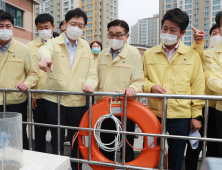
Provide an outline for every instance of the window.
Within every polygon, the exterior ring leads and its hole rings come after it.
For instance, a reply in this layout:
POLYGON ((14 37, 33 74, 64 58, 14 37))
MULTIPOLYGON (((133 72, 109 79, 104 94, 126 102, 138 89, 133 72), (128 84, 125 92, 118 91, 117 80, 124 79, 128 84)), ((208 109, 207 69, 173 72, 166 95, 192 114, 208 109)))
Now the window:
POLYGON ((198 13, 199 11, 199 9, 195 9, 194 12, 194 13, 198 13))
POLYGON ((113 4, 113 0, 110 0, 110 4, 113 4))
POLYGON ((182 6, 178 7, 182 10, 182 6))
POLYGON ((81 3, 81 4, 85 4, 85 0, 82 0, 81 3))
POLYGON ((191 35, 191 31, 187 31, 185 34, 185 36, 191 35))
POLYGON ((89 17, 88 20, 88 22, 92 22, 92 17, 89 17))
POLYGON ((204 9, 205 13, 207 11, 209 11, 209 7, 205 7, 204 9))
POLYGON ((198 8, 199 6, 198 2, 197 4, 196 2, 194 5, 195 8, 198 8))
POLYGON ((172 8, 172 5, 166 5, 166 9, 172 8))
POLYGON ((114 18, 116 18, 116 13, 114 13, 114 18))
POLYGON ((184 40, 187 41, 191 41, 191 37, 185 37, 184 40))
POLYGON ((188 26, 186 30, 191 30, 191 26, 188 26))
POLYGON ((53 6, 51 6, 51 10, 53 10, 53 6))
POLYGON ((57 9, 57 14, 60 14, 60 9, 57 9))
POLYGON ((45 12, 48 13, 49 11, 49 7, 47 7, 46 9, 45 7, 45 12))
POLYGON ((172 0, 166 0, 166 4, 172 3, 172 0))
POLYGON ((70 6, 69 5, 69 1, 68 1, 64 3, 64 7, 70 6))
POLYGON ((36 13, 36 18, 39 14, 40 13, 36 13))
POLYGON ((198 24, 198 20, 194 20, 194 24, 198 24))
POLYGON ((214 0, 213 3, 213 5, 220 4, 220 0, 214 0))
POLYGON ((113 10, 113 6, 110 6, 110 10, 113 10))
POLYGON ((217 16, 215 15, 219 12, 213 12, 213 16, 217 16))
POLYGON ((92 35, 92 30, 88 30, 87 32, 86 30, 86 35, 92 35))
POLYGON ((71 0, 71 5, 75 4, 74 3, 74 0, 71 0))
POLYGON ((192 0, 185 0, 185 4, 193 3, 192 2, 192 0))
POLYGON ((39 35, 37 32, 35 35, 36 38, 40 36, 39 35))
POLYGON ((195 14, 194 17, 196 19, 198 19, 198 14, 195 14))
POLYGON ((208 17, 207 19, 206 17, 204 20, 205 23, 208 23, 209 21, 208 17))
POLYGON ((39 12, 39 8, 36 8, 36 12, 39 12))
POLYGON ((86 14, 87 12, 87 16, 88 16, 92 15, 92 11, 87 11, 86 14))
POLYGON ((189 9, 192 8, 192 5, 185 5, 185 9, 189 9))
POLYGON ((60 9, 60 4, 57 4, 57 8, 60 9))
POLYGON ((173 7, 176 8, 177 6, 177 4, 173 4, 173 7))
POLYGON ((85 10, 85 6, 82 6, 81 10, 82 9, 84 12, 85 10))
POLYGON ((113 12, 110 12, 110 16, 113 17, 113 12))
POLYGON ((209 6, 209 1, 205 1, 204 5, 205 3, 205 6, 209 6))
POLYGON ((116 12, 116 7, 114 7, 114 12, 116 12))
POLYGON ((57 20, 60 20, 60 15, 57 15, 57 20))
POLYGON ((67 13, 69 11, 69 7, 65 8, 64 9, 64 13, 67 13))
POLYGON ((209 27, 209 25, 208 24, 204 24, 204 27, 205 29, 209 27))
POLYGON ((14 25, 21 27, 23 27, 23 11, 22 11, 7 4, 6 5, 6 11, 10 13, 14 18, 14 25))
POLYGON ((220 10, 220 6, 215 6, 214 5, 213 10, 220 10))
POLYGON ((51 11, 51 15, 53 16, 53 11, 51 11))
POLYGON ((87 0, 87 3, 91 3, 93 1, 91 0, 87 0))
POLYGON ((189 10, 185 11, 189 14, 191 14, 191 10, 189 10))
POLYGON ((53 4, 53 0, 51 0, 51 6, 53 4))
POLYGON ((185 45, 190 46, 191 46, 191 42, 185 42, 185 45))
POLYGON ((87 24, 86 29, 88 29, 92 28, 92 24, 87 24))
POLYGON ((209 17, 209 13, 205 13, 204 16, 205 17, 209 17))
POLYGON ((180 0, 179 5, 182 5, 184 3, 181 1, 180 0))
POLYGON ((48 7, 49 6, 49 2, 45 2, 45 7, 48 7))
POLYGON ((205 39, 207 40, 208 39, 208 35, 205 35, 205 39))
POLYGON ((92 9, 92 4, 90 4, 86 6, 86 10, 92 9))

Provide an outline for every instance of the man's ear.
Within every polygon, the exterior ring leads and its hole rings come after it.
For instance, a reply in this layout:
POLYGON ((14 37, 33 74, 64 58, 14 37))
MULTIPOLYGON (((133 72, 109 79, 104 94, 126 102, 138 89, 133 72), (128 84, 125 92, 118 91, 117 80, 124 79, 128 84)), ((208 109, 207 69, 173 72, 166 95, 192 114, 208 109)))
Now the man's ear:
POLYGON ((67 29, 67 24, 65 20, 64 19, 63 26, 64 24, 66 31, 67 29))
POLYGON ((129 36, 129 33, 127 33, 126 38, 124 43, 126 44, 128 40, 129 36))
POLYGON ((183 30, 185 31, 181 31, 183 32, 179 35, 178 40, 183 37, 186 32, 186 30, 183 30))
POLYGON ((55 24, 53 24, 52 31, 52 33, 55 29, 55 24))

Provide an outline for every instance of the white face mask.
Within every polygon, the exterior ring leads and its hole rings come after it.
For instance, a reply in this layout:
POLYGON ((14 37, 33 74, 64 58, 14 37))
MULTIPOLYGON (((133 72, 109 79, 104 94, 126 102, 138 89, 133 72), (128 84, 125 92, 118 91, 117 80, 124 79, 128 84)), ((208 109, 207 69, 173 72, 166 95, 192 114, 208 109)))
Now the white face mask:
POLYGON ((222 42, 222 36, 218 35, 217 36, 211 37, 210 38, 210 43, 211 47, 215 47, 216 46, 222 42))
POLYGON ((46 29, 44 30, 38 30, 39 34, 39 37, 44 40, 47 40, 52 38, 52 32, 51 34, 52 30, 53 29, 46 29))
POLYGON ((6 41, 10 39, 13 35, 13 30, 9 29, 0 29, 0 40, 6 41))
POLYGON ((67 33, 68 37, 72 40, 76 40, 82 36, 83 34, 83 30, 78 27, 79 26, 73 26, 75 27, 71 26, 68 26, 66 33, 67 33))
POLYGON ((121 49, 119 48, 123 47, 125 39, 123 40, 112 39, 108 39, 108 43, 110 47, 114 50, 121 49))
POLYGON ((173 45, 177 43, 177 39, 179 35, 174 35, 166 33, 161 33, 160 37, 162 41, 165 45, 173 45))

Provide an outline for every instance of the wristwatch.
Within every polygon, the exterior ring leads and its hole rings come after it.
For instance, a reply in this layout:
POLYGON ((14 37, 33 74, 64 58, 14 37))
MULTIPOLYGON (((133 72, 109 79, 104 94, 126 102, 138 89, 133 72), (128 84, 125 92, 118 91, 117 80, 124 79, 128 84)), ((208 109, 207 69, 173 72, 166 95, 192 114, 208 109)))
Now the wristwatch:
POLYGON ((193 118, 199 121, 203 120, 202 119, 202 116, 197 116, 199 117, 193 118))

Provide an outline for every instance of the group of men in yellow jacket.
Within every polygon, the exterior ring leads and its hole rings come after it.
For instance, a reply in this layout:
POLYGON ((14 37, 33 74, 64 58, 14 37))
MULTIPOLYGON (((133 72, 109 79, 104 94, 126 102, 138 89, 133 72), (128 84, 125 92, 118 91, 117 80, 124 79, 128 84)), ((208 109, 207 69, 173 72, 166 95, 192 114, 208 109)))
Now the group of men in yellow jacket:
MULTIPOLYGON (((14 26, 14 21, 12 15, 6 12, 0 16, 0 48, 2 53, 0 55, 0 88, 17 88, 23 92, 30 88, 39 89, 70 91, 83 91, 91 93, 95 90, 99 91, 120 92, 128 98, 135 96, 137 92, 169 94, 196 94, 200 95, 205 94, 205 80, 202 65, 201 58, 203 51, 204 33, 194 29, 195 43, 192 47, 188 47, 179 40, 185 34, 189 21, 189 16, 184 12, 177 8, 169 11, 165 14, 162 20, 161 43, 157 46, 147 50, 142 57, 136 48, 126 44, 129 36, 129 26, 124 20, 114 20, 108 24, 108 41, 110 48, 106 48, 100 53, 97 66, 95 68, 91 50, 87 42, 80 38, 87 23, 87 14, 79 8, 68 11, 65 17, 64 24, 66 31, 58 37, 54 38, 52 35, 54 28, 53 18, 49 17, 49 14, 39 14, 42 16, 36 18, 36 25, 40 37, 28 44, 30 48, 20 43, 12 38, 14 26)), ((195 100, 169 99, 167 107, 167 131, 173 135, 181 135, 188 136, 190 131, 200 130, 201 126, 202 110, 205 101, 195 100)), ((81 119, 87 109, 85 96, 61 95, 60 124, 78 127, 81 119)), ((57 96, 50 94, 33 94, 32 108, 35 122, 44 123, 57 124, 57 96)), ((219 94, 221 74, 220 72, 220 52, 219 47, 211 50, 205 55, 204 68, 206 70, 207 84, 209 88, 219 94), (213 68, 206 63, 216 63, 213 68), (214 49, 217 55, 214 55, 214 49)), ((169 169, 176 170, 181 169, 186 142, 186 140, 168 139, 169 153, 169 169)), ((7 93, 7 104, 6 111, 14 111, 22 113, 24 122, 27 116, 27 95, 24 93, 7 93)), ((148 103, 149 107, 161 122, 162 106, 162 99, 156 98, 150 98, 148 103)), ((36 134, 42 133, 37 138, 38 151, 45 152, 45 137, 47 129, 42 127, 35 130, 36 134)), ((52 136, 52 153, 58 154, 57 139, 57 129, 50 128, 52 136)), ((129 145, 126 145, 126 161, 130 161, 134 159, 133 150, 129 145)), ((135 123, 127 119, 127 131, 135 131, 135 123)), ((72 157, 77 157, 78 142, 75 141, 71 154, 72 157)), ((23 132, 24 148, 28 149, 26 130, 24 125, 23 132)), ((61 128, 61 154, 63 154, 63 144, 65 131, 61 128)), ((111 135, 105 135, 102 139, 104 141, 111 140, 115 137, 111 135)), ((107 121, 102 128, 112 129, 113 125, 107 121)), ((76 131, 70 129, 69 133, 70 143, 73 136, 76 131)), ((104 155, 113 160, 114 153, 104 153, 104 155)), ((130 135, 126 137, 132 146, 134 139, 130 135)), ((77 170, 79 164, 72 162, 72 169, 77 170)), ((2 97, 0 97, 0 108, 2 111, 2 97)), ((216 108, 220 109, 220 102, 218 102, 216 108)))

